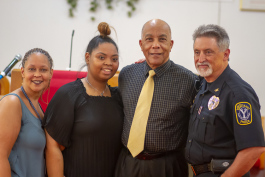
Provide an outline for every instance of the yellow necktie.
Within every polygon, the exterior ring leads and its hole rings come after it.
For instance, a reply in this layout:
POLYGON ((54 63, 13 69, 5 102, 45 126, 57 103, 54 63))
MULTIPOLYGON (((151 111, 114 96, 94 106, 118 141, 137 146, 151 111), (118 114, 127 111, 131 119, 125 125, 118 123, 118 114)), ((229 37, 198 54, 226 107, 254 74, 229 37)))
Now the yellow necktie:
POLYGON ((149 115, 151 105, 153 96, 154 88, 154 82, 153 77, 155 74, 154 70, 150 70, 149 72, 149 76, 146 80, 141 91, 137 104, 136 108, 131 127, 127 146, 133 157, 137 156, 140 152, 144 150, 144 145, 146 129, 147 122, 149 115))

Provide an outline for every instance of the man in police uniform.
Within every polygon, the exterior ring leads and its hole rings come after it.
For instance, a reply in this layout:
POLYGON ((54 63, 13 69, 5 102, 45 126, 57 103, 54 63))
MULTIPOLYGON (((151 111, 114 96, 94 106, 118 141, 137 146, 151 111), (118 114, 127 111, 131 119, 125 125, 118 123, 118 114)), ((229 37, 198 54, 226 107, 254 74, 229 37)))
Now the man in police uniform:
POLYGON ((186 146, 186 158, 191 165, 195 176, 204 177, 212 176, 230 177, 249 176, 248 172, 260 156, 265 150, 264 136, 261 124, 260 106, 258 97, 252 87, 241 78, 228 64, 230 51, 229 46, 229 39, 228 35, 224 29, 217 25, 202 25, 193 33, 194 47, 194 60, 196 68, 200 76, 204 77, 200 90, 195 98, 194 103, 191 109, 191 114, 189 126, 189 134, 186 146))

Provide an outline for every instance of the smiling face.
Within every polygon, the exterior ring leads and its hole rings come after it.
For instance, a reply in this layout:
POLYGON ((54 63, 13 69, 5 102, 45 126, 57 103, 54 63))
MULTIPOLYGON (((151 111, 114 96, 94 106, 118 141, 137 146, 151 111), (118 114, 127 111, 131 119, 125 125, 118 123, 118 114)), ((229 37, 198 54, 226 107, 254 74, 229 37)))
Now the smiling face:
POLYGON ((42 93, 43 91, 44 90, 48 88, 50 80, 52 76, 53 70, 52 70, 49 62, 47 57, 43 54, 39 53, 32 53, 28 58, 25 63, 24 68, 22 67, 21 69, 23 81, 23 85, 24 89, 29 89, 33 91, 34 92, 38 92, 42 93))
POLYGON ((194 43, 194 58, 195 66, 199 74, 200 75, 205 78, 207 82, 212 82, 216 80, 222 73, 224 71, 228 64, 228 62, 230 51, 231 50, 227 49, 224 52, 220 51, 219 47, 218 47, 216 39, 212 37, 200 37, 196 39, 194 43))
POLYGON ((169 26, 163 21, 161 20, 155 19, 157 20, 152 20, 146 23, 143 28, 142 33, 142 38, 139 42, 141 49, 142 50, 148 64, 152 69, 155 69, 160 66, 167 62, 169 58, 169 54, 171 51, 173 44, 173 40, 171 40, 171 34, 169 26))
POLYGON ((99 46, 93 50, 91 54, 87 53, 86 52, 85 58, 86 56, 86 62, 88 66, 89 78, 94 80, 97 80, 105 82, 111 78, 116 72, 119 66, 119 57, 118 52, 115 46, 111 43, 104 42, 106 43, 99 44, 99 46))

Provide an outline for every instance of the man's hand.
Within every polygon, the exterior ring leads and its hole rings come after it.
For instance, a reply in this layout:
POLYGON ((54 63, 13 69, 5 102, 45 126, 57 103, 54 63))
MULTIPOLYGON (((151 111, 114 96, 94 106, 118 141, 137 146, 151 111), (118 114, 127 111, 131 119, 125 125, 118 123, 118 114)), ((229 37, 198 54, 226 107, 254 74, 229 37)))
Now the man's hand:
POLYGON ((139 59, 139 60, 134 63, 136 64, 142 63, 147 60, 144 58, 143 59, 139 59))

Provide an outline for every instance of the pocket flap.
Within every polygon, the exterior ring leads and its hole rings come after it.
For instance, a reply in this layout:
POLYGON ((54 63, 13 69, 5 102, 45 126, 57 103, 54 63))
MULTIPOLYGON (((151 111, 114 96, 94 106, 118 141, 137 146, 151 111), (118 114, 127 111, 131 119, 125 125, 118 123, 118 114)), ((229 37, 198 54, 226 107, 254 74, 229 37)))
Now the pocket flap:
POLYGON ((208 115, 203 117, 202 118, 202 122, 207 123, 211 123, 209 124, 214 125, 215 116, 213 115, 208 115))

